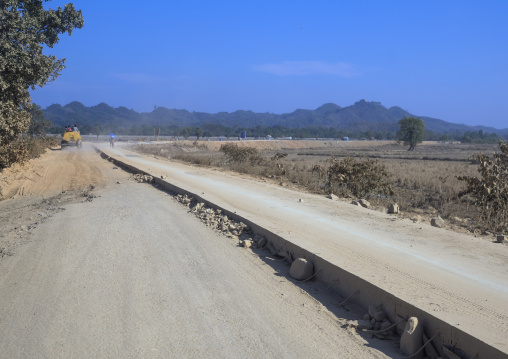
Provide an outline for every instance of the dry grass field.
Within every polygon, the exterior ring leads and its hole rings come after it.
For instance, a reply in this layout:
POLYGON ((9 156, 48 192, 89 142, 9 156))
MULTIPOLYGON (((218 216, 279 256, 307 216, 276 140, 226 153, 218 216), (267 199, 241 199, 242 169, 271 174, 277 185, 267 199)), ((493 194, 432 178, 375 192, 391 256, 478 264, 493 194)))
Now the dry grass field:
POLYGON ((428 142, 418 145, 415 152, 408 152, 407 147, 390 141, 251 141, 239 142, 175 141, 171 143, 135 145, 135 149, 143 153, 199 165, 215 167, 245 174, 284 186, 294 187, 300 190, 320 194, 334 193, 349 201, 355 197, 342 187, 338 190, 332 190, 326 186, 327 171, 333 163, 349 157, 361 162, 370 159, 385 169, 387 180, 393 190, 393 196, 384 196, 374 191, 364 196, 375 208, 382 210, 392 203, 399 203, 403 216, 428 222, 432 216, 439 215, 446 220, 448 228, 458 231, 466 231, 479 235, 489 235, 494 231, 480 220, 479 211, 465 199, 457 195, 466 188, 464 182, 457 179, 458 176, 478 176, 477 165, 471 160, 471 156, 479 153, 492 154, 498 150, 498 145, 482 145, 428 142), (237 158, 220 151, 221 145, 232 143, 238 145, 237 158))

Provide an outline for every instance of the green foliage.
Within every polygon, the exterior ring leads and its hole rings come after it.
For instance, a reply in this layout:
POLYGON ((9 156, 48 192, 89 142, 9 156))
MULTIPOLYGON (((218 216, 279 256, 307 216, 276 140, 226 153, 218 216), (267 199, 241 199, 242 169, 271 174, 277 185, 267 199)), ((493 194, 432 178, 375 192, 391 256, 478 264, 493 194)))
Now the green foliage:
POLYGON ((478 164, 478 171, 481 178, 464 176, 456 177, 460 180, 466 182, 467 188, 460 196, 469 195, 475 205, 481 209, 482 217, 486 224, 492 227, 493 230, 500 232, 508 232, 508 144, 500 140, 499 147, 501 152, 497 152, 490 156, 480 153, 472 157, 478 164))
POLYGON ((198 139, 203 135, 203 131, 200 127, 196 127, 195 130, 195 136, 197 137, 196 140, 200 140, 198 139))
POLYGON ((62 10, 59 6, 58 10, 44 9, 42 0, 6 0, 0 2, 0 153, 5 156, 3 165, 24 157, 22 148, 24 141, 19 141, 19 135, 28 130, 31 122, 29 88, 33 89, 37 86, 42 86, 56 78, 64 67, 65 59, 58 59, 54 56, 42 54, 44 47, 51 48, 59 41, 59 34, 67 33, 71 34, 74 28, 81 28, 84 22, 80 11, 75 10, 72 4, 67 4, 62 10), (15 154, 16 149, 20 151, 19 155, 15 154))
POLYGON ((335 158, 331 158, 332 164, 326 172, 326 179, 325 190, 330 193, 334 193, 340 195, 346 195, 350 193, 358 198, 362 198, 368 195, 378 195, 391 196, 394 194, 389 179, 389 175, 384 166, 376 160, 366 159, 358 161, 351 157, 347 157, 342 160, 338 160, 335 158))
POLYGON ((30 107, 29 111, 31 118, 31 122, 29 127, 28 134, 32 137, 45 136, 47 131, 52 125, 51 121, 44 117, 43 111, 41 107, 33 103, 30 107))
POLYGON ((9 167, 15 163, 22 164, 31 159, 38 157, 45 152, 47 148, 55 146, 59 143, 55 137, 34 137, 22 136, 19 140, 13 141, 6 145, 0 147, 0 170, 9 167))
POLYGON ((414 151, 417 144, 422 142, 425 131, 425 126, 422 120, 418 118, 410 117, 405 117, 399 121, 400 130, 397 133, 397 139, 404 142, 404 144, 409 145, 408 151, 414 151))

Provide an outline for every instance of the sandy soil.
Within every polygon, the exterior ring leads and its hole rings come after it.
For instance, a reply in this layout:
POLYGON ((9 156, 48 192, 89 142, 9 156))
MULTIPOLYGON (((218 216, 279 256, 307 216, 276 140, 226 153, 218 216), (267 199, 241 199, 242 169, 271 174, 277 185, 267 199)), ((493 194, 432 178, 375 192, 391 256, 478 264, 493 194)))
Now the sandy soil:
POLYGON ((157 176, 168 176, 169 181, 195 193, 201 193, 212 202, 237 213, 328 260, 384 289, 402 299, 419 307, 481 339, 504 352, 508 352, 508 345, 505 339, 508 334, 508 308, 505 304, 508 300, 508 245, 497 244, 467 235, 461 234, 354 206, 314 195, 301 193, 284 188, 215 171, 142 156, 119 147, 113 150, 105 149, 109 153, 157 176))
POLYGON ((0 357, 5 358, 249 358, 330 358, 402 358, 401 354, 391 342, 363 338, 347 327, 348 320, 354 315, 332 306, 333 298, 324 295, 308 295, 322 288, 317 284, 295 284, 286 278, 287 264, 252 255, 251 251, 237 247, 237 243, 208 229, 170 196, 148 185, 135 182, 129 174, 118 169, 84 146, 83 150, 72 149, 52 152, 24 168, 2 173, 2 192, 7 199, 0 202, 0 220, 2 224, 0 247, 7 248, 0 260, 0 357))

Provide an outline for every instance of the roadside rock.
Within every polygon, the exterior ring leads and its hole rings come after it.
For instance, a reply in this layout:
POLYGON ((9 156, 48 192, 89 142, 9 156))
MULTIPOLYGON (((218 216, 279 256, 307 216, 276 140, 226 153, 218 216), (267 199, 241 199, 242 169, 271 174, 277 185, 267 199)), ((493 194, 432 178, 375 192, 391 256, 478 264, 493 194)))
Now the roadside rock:
POLYGON ((444 226, 445 222, 440 216, 436 216, 438 217, 433 217, 431 220, 431 225, 438 228, 442 228, 444 226))
POLYGON ((423 351, 416 355, 413 355, 423 346, 423 327, 415 316, 408 319, 408 320, 405 328, 400 340, 400 348, 405 355, 411 356, 416 359, 421 359, 425 357, 423 351))
POLYGON ((357 323, 358 323, 356 327, 357 327, 358 330, 368 330, 372 329, 372 325, 370 321, 362 320, 358 320, 357 323))
POLYGON ((371 305, 369 305, 368 309, 368 313, 371 318, 373 318, 376 312, 377 311, 375 307, 371 305))
POLYGON ((505 236, 503 235, 497 235, 497 237, 496 238, 498 243, 502 243, 505 242, 505 236))
POLYGON ((300 258, 296 258, 298 259, 295 259, 290 268, 290 273, 289 273, 291 277, 297 280, 303 280, 308 278, 312 276, 314 268, 313 263, 306 260, 307 259, 300 258))
POLYGON ((374 318, 376 321, 377 322, 383 322, 386 318, 386 313, 383 311, 376 311, 374 314, 374 318))
POLYGON ((420 215, 416 215, 418 216, 412 218, 412 221, 415 223, 420 223, 422 219, 420 215))
POLYGON ((249 248, 252 246, 253 242, 252 240, 246 239, 248 240, 244 240, 240 242, 240 244, 242 247, 249 248))
POLYGON ((399 205, 396 203, 392 204, 388 207, 388 213, 391 214, 398 214, 399 212, 399 205))
POLYGON ((327 198, 333 200, 337 200, 339 199, 338 196, 337 196, 332 193, 328 195, 327 198))
POLYGON ((357 201, 353 200, 351 203, 352 205, 361 206, 361 204, 357 201))
POLYGON ((134 177, 135 180, 139 183, 153 183, 154 181, 153 177, 148 175, 139 174, 135 174, 134 177))
POLYGON ((363 199, 361 199, 357 202, 363 207, 366 208, 370 208, 371 205, 370 204, 367 200, 363 199))

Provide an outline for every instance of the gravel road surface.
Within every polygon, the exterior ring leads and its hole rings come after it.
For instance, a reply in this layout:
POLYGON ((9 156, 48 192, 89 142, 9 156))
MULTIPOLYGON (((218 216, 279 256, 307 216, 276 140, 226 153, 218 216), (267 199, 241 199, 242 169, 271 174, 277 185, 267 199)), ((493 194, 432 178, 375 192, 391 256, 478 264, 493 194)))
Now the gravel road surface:
POLYGON ((156 176, 165 175, 168 181, 195 193, 202 193, 205 198, 246 218, 337 265, 408 302, 465 331, 504 352, 508 353, 508 273, 508 246, 430 226, 424 223, 419 223, 337 201, 332 201, 320 196, 305 194, 286 188, 205 168, 191 167, 174 162, 132 152, 126 147, 119 146, 113 149, 103 147, 106 152, 156 176))
MULTIPOLYGON (((271 263, 238 246, 235 242, 209 229, 170 196, 146 184, 137 183, 126 173, 101 158, 85 145, 82 150, 74 149, 53 152, 32 165, 19 181, 14 197, 0 202, 0 218, 3 227, 0 242, 10 253, 0 258, 0 358, 355 358, 376 358, 403 357, 393 343, 366 339, 347 327, 349 313, 331 307, 331 299, 323 295, 321 303, 287 279, 277 266, 284 264, 271 263)), ((9 190, 17 187, 13 174, 9 190)))

